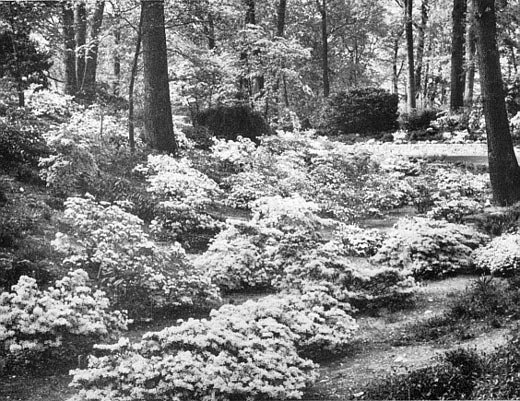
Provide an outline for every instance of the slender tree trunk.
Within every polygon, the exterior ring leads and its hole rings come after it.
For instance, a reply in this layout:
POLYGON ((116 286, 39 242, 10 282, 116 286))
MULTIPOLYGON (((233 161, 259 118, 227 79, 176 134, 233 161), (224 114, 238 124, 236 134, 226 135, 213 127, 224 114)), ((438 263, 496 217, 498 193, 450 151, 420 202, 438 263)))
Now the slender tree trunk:
POLYGON ((75 95, 77 90, 76 69, 75 41, 74 28, 74 13, 71 2, 65 1, 61 3, 62 28, 64 43, 63 61, 64 67, 64 92, 69 95, 75 95))
POLYGON ((82 92, 83 87, 85 68, 86 45, 87 25, 87 16, 86 5, 84 1, 80 1, 75 4, 74 11, 74 33, 75 39, 76 61, 76 74, 77 90, 82 92))
POLYGON ((466 73, 465 80, 464 103, 464 107, 471 107, 473 102, 473 98, 475 75, 475 70, 476 44, 475 31, 473 17, 473 4, 472 0, 468 0, 467 24, 466 22, 467 29, 466 36, 466 73))
POLYGON ((255 1, 256 0, 243 0, 246 7, 246 10, 245 23, 255 25, 256 23, 255 1))
POLYGON ((88 94, 91 95, 95 94, 96 80, 97 62, 98 58, 99 36, 102 23, 105 3, 105 0, 96 0, 95 9, 92 18, 88 48, 86 51, 86 61, 83 86, 83 90, 88 94))
POLYGON ((133 61, 130 78, 129 85, 129 93, 128 97, 129 101, 128 120, 129 136, 129 144, 131 152, 134 153, 135 149, 135 132, 134 109, 134 89, 138 66, 138 61, 141 48, 142 33, 143 17, 143 13, 141 9, 139 24, 137 30, 137 34, 135 51, 133 61))
POLYGON ((113 72, 112 91, 115 96, 119 96, 120 94, 121 67, 121 57, 119 49, 121 41, 121 29, 119 19, 114 31, 114 41, 115 47, 113 59, 113 72))
POLYGON ((412 111, 416 109, 415 75, 414 64, 414 55, 413 32, 413 0, 405 0, 405 27, 407 48, 408 62, 408 71, 407 94, 407 102, 408 110, 412 111))
POLYGON ((143 17, 142 24, 142 35, 144 70, 144 87, 145 91, 144 104, 145 135, 147 140, 154 149, 168 153, 177 154, 177 144, 174 135, 168 77, 167 53, 164 16, 164 0, 143 0, 141 4, 143 17))
POLYGON ((208 22, 207 31, 206 35, 208 40, 208 46, 209 50, 211 50, 215 49, 216 45, 214 19, 212 14, 208 14, 208 22))
POLYGON ((415 70, 415 87, 417 93, 421 93, 422 85, 423 57, 424 59, 425 34, 428 21, 428 15, 429 7, 428 0, 422 0, 421 7, 421 22, 418 28, 417 49, 416 63, 415 70))
POLYGON ((400 42, 404 31, 403 29, 399 29, 396 34, 393 44, 392 55, 393 53, 392 62, 392 86, 394 94, 398 94, 399 90, 398 86, 399 78, 403 63, 402 62, 400 68, 398 67, 400 42))
POLYGON ((287 0, 279 0, 277 11, 277 32, 276 36, 281 37, 285 36, 284 35, 285 27, 285 23, 287 4, 287 0))
POLYGON ((500 58, 496 38, 497 34, 496 25, 495 0, 474 0, 474 12, 478 51, 479 67, 484 112, 486 124, 490 178, 494 201, 500 205, 508 205, 520 200, 520 169, 514 151, 510 133, 505 102, 505 96, 500 64, 500 58))
POLYGON ((327 0, 316 0, 317 7, 319 12, 321 16, 321 25, 322 47, 322 70, 323 90, 323 94, 325 98, 329 96, 330 92, 329 62, 328 55, 328 38, 327 15, 327 0))
POLYGON ((450 89, 450 109, 453 113, 463 107, 464 101, 464 28, 466 8, 466 0, 454 0, 452 14, 451 66, 450 89))

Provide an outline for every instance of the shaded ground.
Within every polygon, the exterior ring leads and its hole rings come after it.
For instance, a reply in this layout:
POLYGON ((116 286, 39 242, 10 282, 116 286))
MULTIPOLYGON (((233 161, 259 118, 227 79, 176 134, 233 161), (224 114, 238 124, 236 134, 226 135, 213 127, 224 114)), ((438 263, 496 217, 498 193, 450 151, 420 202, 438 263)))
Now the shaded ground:
POLYGON ((322 362, 319 371, 320 376, 317 382, 307 393, 304 399, 320 399, 324 400, 343 399, 354 399, 362 395, 363 386, 392 372, 401 373, 430 365, 435 362, 437 357, 454 348, 465 347, 485 352, 492 351, 495 347, 505 343, 507 328, 493 329, 478 323, 471 327, 473 337, 463 341, 454 336, 448 335, 436 341, 418 342, 407 345, 398 345, 401 339, 406 338, 411 325, 441 315, 448 307, 454 295, 465 290, 468 284, 477 277, 471 275, 430 282, 420 288, 415 309, 390 313, 383 312, 379 317, 362 317, 357 320, 360 327, 358 336, 355 340, 356 344, 347 356, 336 361, 322 362))

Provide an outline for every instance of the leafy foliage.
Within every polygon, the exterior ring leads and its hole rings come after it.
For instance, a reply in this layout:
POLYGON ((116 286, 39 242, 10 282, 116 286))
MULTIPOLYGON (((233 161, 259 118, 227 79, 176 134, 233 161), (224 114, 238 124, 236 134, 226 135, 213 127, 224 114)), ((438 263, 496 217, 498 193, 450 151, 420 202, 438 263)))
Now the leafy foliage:
POLYGON ((383 89, 371 88, 366 88, 362 89, 354 89, 347 92, 340 92, 330 97, 323 109, 319 126, 320 131, 327 135, 335 136, 343 134, 358 133, 363 134, 394 130, 396 127, 398 100, 397 95, 391 94, 383 89))
POLYGON ((236 140, 238 136, 250 139, 255 142, 259 142, 259 137, 263 135, 267 135, 271 133, 271 129, 260 114, 243 105, 238 105, 234 106, 220 106, 202 111, 194 115, 194 121, 196 125, 207 127, 215 137, 231 140, 236 140))
POLYGON ((82 270, 75 270, 46 290, 39 289, 36 284, 36 280, 23 275, 17 284, 12 287, 13 292, 3 292, 0 296, 0 358, 8 369, 13 369, 17 365, 27 363, 45 363, 49 358, 69 360, 74 356, 90 351, 94 343, 114 339, 121 331, 126 329, 126 316, 118 311, 109 311, 109 299, 100 291, 93 292, 90 286, 87 273, 82 270))
POLYGON ((88 270, 92 277, 96 277, 115 305, 129 310, 132 316, 139 314, 145 315, 155 308, 185 305, 207 306, 219 301, 218 290, 202 272, 193 268, 186 258, 182 247, 177 243, 172 246, 160 246, 153 242, 143 230, 143 222, 135 216, 123 210, 120 206, 96 202, 90 197, 84 198, 69 198, 65 203, 66 207, 64 216, 74 229, 74 237, 59 233, 54 242, 55 248, 70 254, 63 262, 88 270))
POLYGON ((516 233, 506 233, 491 240, 486 246, 476 249, 473 254, 476 266, 483 271, 497 275, 510 276, 516 274, 520 266, 520 234, 516 233))
POLYGON ((473 265, 472 250, 487 242, 487 236, 480 233, 469 227, 443 221, 435 221, 423 218, 406 218, 400 220, 393 231, 389 235, 373 259, 377 263, 387 263, 391 266, 408 270, 417 278, 425 278, 440 277, 469 269, 473 265))

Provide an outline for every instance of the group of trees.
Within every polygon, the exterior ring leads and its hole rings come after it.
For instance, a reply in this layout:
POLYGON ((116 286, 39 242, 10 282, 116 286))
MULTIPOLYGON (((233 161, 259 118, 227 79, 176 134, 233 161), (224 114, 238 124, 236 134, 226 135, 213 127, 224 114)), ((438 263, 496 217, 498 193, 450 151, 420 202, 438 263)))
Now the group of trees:
POLYGON ((520 174, 517 170, 508 129, 501 72, 506 71, 506 82, 518 79, 517 62, 518 44, 514 35, 519 26, 518 1, 469 0, 347 0, 142 0, 66 0, 57 2, 2 2, 0 32, 4 36, 0 75, 10 75, 17 84, 20 105, 30 76, 47 85, 49 79, 60 84, 63 91, 87 102, 94 100, 100 82, 105 82, 105 89, 117 96, 129 97, 132 111, 134 98, 142 112, 146 138, 154 148, 175 154, 177 148, 171 120, 171 103, 192 112, 218 104, 244 102, 270 119, 279 120, 290 110, 303 117, 311 113, 332 92, 370 85, 385 86, 405 99, 410 110, 431 105, 447 104, 454 111, 472 103, 475 68, 475 53, 479 55, 479 70, 482 83, 481 93, 490 137, 490 165, 492 170, 509 171, 506 182, 491 174, 493 184, 505 194, 496 197, 503 204, 520 197, 520 174), (31 37, 35 34, 44 39, 46 50, 39 49, 31 37))

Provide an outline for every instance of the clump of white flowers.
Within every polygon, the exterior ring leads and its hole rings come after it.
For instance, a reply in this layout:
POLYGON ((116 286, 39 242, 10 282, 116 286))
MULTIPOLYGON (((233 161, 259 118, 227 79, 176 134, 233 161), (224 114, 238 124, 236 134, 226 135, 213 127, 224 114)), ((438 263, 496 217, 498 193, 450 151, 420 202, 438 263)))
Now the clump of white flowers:
POLYGON ((212 230, 216 231, 221 227, 221 222, 212 217, 208 210, 218 201, 221 193, 217 183, 193 167, 188 159, 176 159, 167 155, 149 155, 147 164, 136 167, 135 171, 145 174, 149 185, 146 189, 155 196, 158 204, 156 210, 157 214, 152 223, 152 232, 160 238, 178 240, 182 234, 196 230, 212 230))
POLYGON ((124 313, 109 310, 109 301, 104 292, 91 290, 87 273, 82 270, 75 270, 46 290, 39 289, 35 279, 25 276, 20 277, 18 283, 12 287, 12 292, 4 292, 0 294, 0 359, 5 359, 9 368, 20 363, 28 363, 47 358, 62 358, 67 359, 89 351, 96 342, 114 340, 126 327, 126 317, 124 313))
POLYGON ((187 259, 183 248, 177 243, 170 245, 160 245, 150 239, 144 231, 144 224, 142 220, 128 212, 118 205, 105 202, 97 203, 91 195, 83 198, 75 197, 66 199, 64 217, 74 230, 74 236, 59 234, 53 245, 59 250, 68 254, 64 262, 69 265, 88 269, 92 277, 96 277, 114 303, 129 310, 131 314, 139 312, 150 313, 147 309, 168 306, 193 305, 202 306, 211 305, 219 300, 218 289, 202 271, 195 269, 187 259))
POLYGON ((358 327, 354 320, 337 301, 315 286, 304 293, 274 295, 255 301, 250 300, 240 305, 226 305, 211 313, 210 319, 181 321, 178 326, 170 327, 158 332, 145 334, 141 342, 134 344, 125 339, 114 345, 98 346, 99 351, 106 355, 90 358, 88 369, 73 371, 73 386, 80 390, 72 401, 99 401, 109 399, 113 401, 129 401, 147 399, 196 400, 263 399, 297 399, 302 397, 304 389, 317 378, 316 365, 307 357, 317 357, 325 351, 336 352, 351 341, 358 327))
POLYGON ((498 275, 508 276, 516 274, 520 267, 520 234, 516 232, 514 233, 507 233, 495 238, 485 246, 475 250, 473 254, 476 266, 483 271, 498 275))
POLYGON ((488 237, 472 228, 467 226, 447 222, 443 220, 439 221, 416 217, 418 218, 404 218, 400 220, 384 242, 377 254, 373 257, 373 261, 408 270, 417 278, 425 278, 440 277, 469 269, 473 264, 472 251, 488 241, 488 237))

